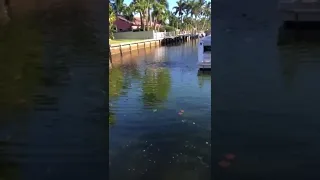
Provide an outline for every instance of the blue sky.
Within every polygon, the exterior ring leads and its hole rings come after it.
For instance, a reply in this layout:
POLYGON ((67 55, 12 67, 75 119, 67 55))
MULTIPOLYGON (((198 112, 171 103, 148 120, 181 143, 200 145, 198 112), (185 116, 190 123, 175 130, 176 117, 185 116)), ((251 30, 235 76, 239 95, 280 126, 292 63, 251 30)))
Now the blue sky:
MULTIPOLYGON (((172 10, 173 7, 177 5, 176 4, 177 0, 167 0, 169 4, 169 10, 172 10)), ((133 1, 131 0, 124 0, 124 3, 128 5, 133 1)))

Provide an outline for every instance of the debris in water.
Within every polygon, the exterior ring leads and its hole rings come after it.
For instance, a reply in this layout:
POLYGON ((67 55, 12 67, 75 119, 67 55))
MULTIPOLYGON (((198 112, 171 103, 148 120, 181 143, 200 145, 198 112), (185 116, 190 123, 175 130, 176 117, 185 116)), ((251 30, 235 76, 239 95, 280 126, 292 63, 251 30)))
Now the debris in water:
POLYGON ((223 160, 219 162, 218 165, 223 168, 226 168, 230 166, 230 162, 223 160))
POLYGON ((185 120, 181 120, 182 123, 183 121, 183 123, 187 121, 185 120))
POLYGON ((184 110, 180 110, 180 112, 184 113, 184 110))
POLYGON ((177 113, 180 115, 183 115, 183 113, 181 112, 177 113))
POLYGON ((153 109, 153 112, 157 112, 157 109, 153 109))
POLYGON ((235 155, 230 153, 228 154, 226 154, 225 157, 227 160, 231 160, 235 159, 235 155))

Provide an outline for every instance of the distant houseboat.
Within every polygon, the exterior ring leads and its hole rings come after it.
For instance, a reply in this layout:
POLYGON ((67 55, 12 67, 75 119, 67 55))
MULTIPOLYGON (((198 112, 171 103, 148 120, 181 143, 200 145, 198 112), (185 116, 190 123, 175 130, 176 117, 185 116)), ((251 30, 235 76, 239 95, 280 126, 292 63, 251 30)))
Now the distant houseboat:
POLYGON ((200 39, 200 41, 198 45, 198 64, 199 70, 211 70, 211 35, 207 36, 206 36, 200 39))

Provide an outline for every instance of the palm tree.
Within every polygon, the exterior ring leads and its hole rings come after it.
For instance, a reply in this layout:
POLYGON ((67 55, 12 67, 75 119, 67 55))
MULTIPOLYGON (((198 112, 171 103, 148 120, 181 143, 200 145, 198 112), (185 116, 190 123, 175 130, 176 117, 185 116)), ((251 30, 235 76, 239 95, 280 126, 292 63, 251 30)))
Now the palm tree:
POLYGON ((167 0, 155 0, 162 5, 164 5, 166 9, 169 9, 169 4, 167 0))
POLYGON ((194 0, 190 2, 189 5, 191 9, 191 16, 195 16, 194 17, 196 20, 197 18, 201 13, 202 7, 202 3, 194 0))
POLYGON ((169 20, 169 25, 173 27, 178 28, 179 23, 179 19, 177 18, 173 12, 169 12, 168 18, 169 20))
POLYGON ((141 26, 143 29, 144 31, 145 29, 145 25, 144 20, 146 19, 148 7, 149 7, 149 3, 148 0, 134 0, 132 3, 134 7, 135 12, 138 12, 140 14, 141 26))
POLYGON ((153 4, 153 10, 152 15, 154 18, 154 29, 156 29, 156 25, 158 22, 162 22, 161 23, 166 20, 166 9, 165 5, 160 4, 160 3, 157 2, 153 4))
POLYGON ((204 18, 207 20, 205 21, 204 21, 202 29, 204 29, 204 25, 205 26, 207 25, 208 27, 211 21, 211 2, 206 2, 203 8, 203 12, 204 18))
POLYGON ((190 0, 186 0, 185 3, 186 4, 185 7, 184 11, 185 13, 185 17, 188 17, 191 13, 192 7, 190 3, 191 1, 190 0))
POLYGON ((147 13, 147 20, 148 24, 147 29, 149 32, 149 29, 152 25, 151 8, 152 9, 154 3, 155 5, 156 1, 154 0, 147 0, 148 4, 147 13))
POLYGON ((177 13, 180 18, 181 22, 183 22, 183 15, 186 7, 186 3, 182 0, 178 0, 180 1, 177 1, 177 6, 173 7, 174 11, 175 9, 174 14, 177 15, 177 13))
POLYGON ((114 2, 114 6, 116 15, 123 15, 123 14, 125 7, 124 0, 113 0, 114 2))
MULTIPOLYGON (((150 22, 151 20, 152 22, 151 17, 153 17, 154 23, 154 29, 156 25, 155 25, 157 21, 162 21, 162 20, 164 17, 165 16, 163 12, 167 9, 169 8, 169 4, 167 0, 153 0, 152 4, 152 8, 154 13, 150 14, 150 22), (159 10, 160 8, 160 12, 159 10), (155 11, 157 12, 154 12, 155 11)), ((151 26, 151 23, 150 24, 151 26)))
POLYGON ((135 13, 134 7, 131 3, 129 6, 125 5, 124 9, 122 14, 127 20, 132 21, 134 20, 134 11, 135 13))

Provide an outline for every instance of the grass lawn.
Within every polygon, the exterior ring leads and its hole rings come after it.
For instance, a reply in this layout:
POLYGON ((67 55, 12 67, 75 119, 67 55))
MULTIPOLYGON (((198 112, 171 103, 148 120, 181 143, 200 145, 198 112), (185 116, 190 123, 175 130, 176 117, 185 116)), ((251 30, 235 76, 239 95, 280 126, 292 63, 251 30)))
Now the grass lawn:
POLYGON ((109 38, 109 43, 112 44, 127 43, 131 42, 140 41, 144 39, 120 39, 110 40, 109 38))

